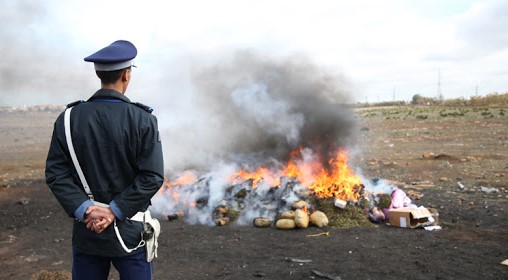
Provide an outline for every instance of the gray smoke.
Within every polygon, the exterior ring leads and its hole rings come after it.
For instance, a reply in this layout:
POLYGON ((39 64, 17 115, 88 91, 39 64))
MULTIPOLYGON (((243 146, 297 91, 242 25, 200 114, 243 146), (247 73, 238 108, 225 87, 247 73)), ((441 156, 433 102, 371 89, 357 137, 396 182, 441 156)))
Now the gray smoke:
POLYGON ((73 49, 71 37, 62 27, 65 23, 55 22, 49 4, 42 1, 29 1, 25 0, 13 1, 0 1, 0 52, 2 56, 0 63, 0 105, 16 106, 24 104, 32 105, 39 104, 64 104, 77 99, 83 94, 83 86, 93 79, 88 67, 82 62, 81 54, 73 53, 73 49))
POLYGON ((220 162, 234 162, 253 167, 263 164, 284 163, 288 158, 291 151, 301 146, 309 148, 322 156, 323 162, 327 162, 328 157, 333 155, 337 148, 349 146, 354 138, 357 123, 353 113, 347 105, 353 102, 348 81, 344 76, 324 67, 320 67, 302 55, 296 55, 284 58, 276 58, 258 54, 250 51, 240 51, 225 62, 193 68, 191 81, 193 86, 190 117, 183 126, 172 129, 166 136, 169 140, 166 157, 170 163, 170 168, 208 168, 220 162))

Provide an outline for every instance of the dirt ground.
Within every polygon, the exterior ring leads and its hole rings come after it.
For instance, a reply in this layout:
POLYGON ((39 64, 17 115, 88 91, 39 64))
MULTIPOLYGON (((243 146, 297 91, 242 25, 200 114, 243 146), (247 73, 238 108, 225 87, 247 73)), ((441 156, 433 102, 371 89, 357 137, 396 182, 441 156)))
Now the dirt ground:
MULTIPOLYGON (((158 258, 155 262, 155 279, 431 279, 508 279, 508 267, 500 263, 508 258, 508 115, 508 108, 465 108, 407 107, 394 108, 358 109, 357 113, 362 122, 359 139, 363 154, 352 161, 352 165, 359 166, 366 177, 391 180, 405 190, 414 190, 425 195, 415 204, 438 209, 441 231, 396 228, 381 223, 375 227, 345 229, 312 227, 305 229, 284 231, 273 228, 263 228, 231 226, 215 227, 188 225, 181 221, 161 221, 162 231, 158 258), (310 236, 325 231, 328 235, 310 236)), ((43 176, 44 162, 57 112, 44 109, 18 112, 0 110, 0 279, 28 279, 41 270, 71 272, 71 219, 66 216, 44 183, 43 176)), ((113 270, 110 279, 119 279, 113 270)))

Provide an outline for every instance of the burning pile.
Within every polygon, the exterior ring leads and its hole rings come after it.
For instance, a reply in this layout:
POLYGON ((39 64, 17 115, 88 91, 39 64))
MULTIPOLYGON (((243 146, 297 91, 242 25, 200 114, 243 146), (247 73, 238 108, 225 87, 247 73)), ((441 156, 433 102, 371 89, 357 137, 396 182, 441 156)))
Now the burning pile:
MULTIPOLYGON (((221 226, 233 222, 244 225, 252 223, 259 228, 274 225, 279 228, 304 228, 311 224, 321 227, 329 224, 328 217, 334 221, 337 214, 349 213, 365 199, 365 190, 361 180, 351 169, 347 164, 348 159, 346 152, 342 149, 338 149, 333 157, 324 166, 320 157, 313 154, 309 149, 299 148, 291 153, 290 159, 286 165, 278 169, 265 167, 260 167, 252 171, 243 170, 231 172, 230 175, 217 176, 220 172, 215 172, 214 176, 206 175, 198 178, 195 174, 189 171, 185 172, 174 181, 167 181, 154 200, 157 207, 156 212, 171 219, 181 218, 190 223, 195 223, 221 226), (328 202, 336 206, 331 209, 326 206, 328 202), (321 207, 327 211, 319 211, 321 207)), ((364 212, 359 218, 368 222, 364 212)), ((335 224, 331 226, 340 226, 335 224)))
MULTIPOLYGON (((225 61, 209 67, 196 67, 191 81, 193 90, 185 99, 189 106, 183 111, 192 113, 178 122, 179 114, 171 114, 172 131, 167 138, 165 149, 172 170, 185 170, 190 166, 197 170, 207 170, 208 173, 188 171, 173 179, 167 181, 152 201, 153 212, 169 219, 182 219, 191 224, 218 225, 234 224, 264 226, 304 227, 314 223, 321 216, 320 225, 339 226, 364 226, 370 224, 369 219, 375 222, 386 221, 393 202, 386 209, 376 201, 376 197, 366 191, 362 181, 347 164, 347 152, 337 147, 355 147, 358 141, 359 120, 351 109, 354 102, 345 76, 315 64, 303 57, 274 58, 247 51, 238 53, 225 61), (301 201, 304 207, 294 206, 301 201)), ((168 99, 173 105, 174 99, 168 99)))
MULTIPOLYGON (((366 190, 362 181, 347 164, 347 152, 337 147, 355 147, 358 141, 359 121, 349 104, 354 104, 348 80, 344 75, 315 64, 305 57, 293 56, 281 59, 246 51, 238 53, 215 65, 196 67, 191 80, 193 90, 185 98, 185 113, 191 112, 178 121, 180 114, 171 114, 171 133, 167 138, 165 149, 171 170, 185 170, 190 166, 196 170, 207 170, 208 173, 188 171, 173 179, 167 181, 152 201, 153 212, 169 219, 181 219, 192 224, 217 225, 235 224, 264 226, 283 223, 303 227, 314 222, 321 211, 327 218, 329 226, 344 226, 346 217, 369 225, 368 217, 373 221, 386 221, 388 212, 383 207, 373 208, 378 204, 366 190), (292 205, 301 200, 308 206, 299 209, 292 205)), ((363 225, 355 222, 350 226, 363 225)), ((176 100, 169 98, 171 105, 176 100)))

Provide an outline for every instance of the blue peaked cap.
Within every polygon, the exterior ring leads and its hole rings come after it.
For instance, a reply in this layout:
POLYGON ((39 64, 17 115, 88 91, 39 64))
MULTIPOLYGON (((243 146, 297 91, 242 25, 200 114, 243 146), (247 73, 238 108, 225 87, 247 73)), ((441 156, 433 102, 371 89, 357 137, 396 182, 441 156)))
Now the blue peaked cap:
POLYGON ((132 66, 134 66, 133 61, 137 54, 137 49, 131 42, 123 40, 119 40, 114 42, 108 46, 96 52, 91 55, 84 58, 85 61, 90 62, 94 62, 95 70, 100 71, 112 71, 126 68, 132 66))

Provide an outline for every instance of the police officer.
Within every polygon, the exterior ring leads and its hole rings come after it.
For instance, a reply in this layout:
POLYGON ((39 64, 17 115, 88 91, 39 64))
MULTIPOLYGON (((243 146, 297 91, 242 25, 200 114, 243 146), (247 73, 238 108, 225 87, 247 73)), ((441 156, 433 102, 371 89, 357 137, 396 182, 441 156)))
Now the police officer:
POLYGON ((152 279, 153 262, 148 263, 142 241, 143 223, 132 219, 136 213, 146 211, 150 204, 150 200, 163 184, 163 156, 156 118, 151 113, 151 108, 138 103, 132 103, 124 94, 131 79, 131 69, 138 50, 133 44, 127 41, 119 40, 85 58, 85 61, 94 63, 96 74, 101 81, 101 88, 86 101, 75 102, 68 105, 72 110, 70 116, 70 132, 75 153, 94 200, 87 196, 72 160, 66 139, 63 112, 56 120, 46 163, 46 182, 52 192, 69 216, 75 218, 72 239, 73 264, 72 269, 73 279, 108 279, 111 263, 118 270, 121 279, 152 279), (123 247, 114 228, 118 229, 124 246, 123 247))

